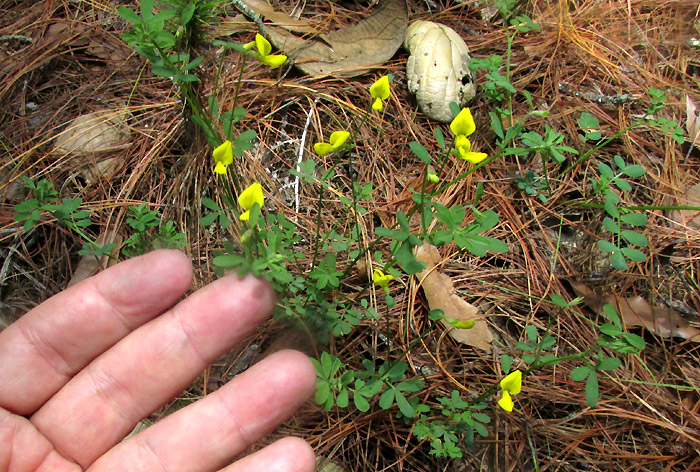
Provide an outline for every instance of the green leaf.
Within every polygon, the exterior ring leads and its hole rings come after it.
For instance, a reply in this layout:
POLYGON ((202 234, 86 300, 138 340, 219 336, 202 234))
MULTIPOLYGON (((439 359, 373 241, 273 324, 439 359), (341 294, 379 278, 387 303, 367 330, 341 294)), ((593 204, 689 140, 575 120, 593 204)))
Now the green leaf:
POLYGON ((397 390, 395 393, 395 397, 397 405, 398 405, 399 409, 403 415, 409 418, 415 417, 416 413, 415 411, 403 394, 397 390))
POLYGON ((613 305, 609 304, 605 304, 602 308, 603 312, 613 324, 619 328, 621 328, 621 322, 618 314, 616 309, 613 305))
POLYGON ((378 403, 381 408, 385 410, 391 408, 394 402, 395 394, 395 390, 392 388, 388 388, 380 397, 378 403))
POLYGON ((589 130, 599 128, 600 124, 599 120, 594 116, 586 112, 583 112, 577 122, 580 128, 587 131, 589 130))
POLYGON ((598 241, 597 240, 597 244, 600 249, 605 252, 612 253, 613 253, 619 250, 617 246, 608 241, 602 240, 598 241))
POLYGON ((353 401, 355 405, 359 411, 364 412, 368 411, 370 406, 368 402, 365 398, 365 397, 360 394, 356 392, 353 398, 353 401))
POLYGON ((347 389, 343 389, 338 392, 338 394, 336 398, 336 403, 338 407, 343 408, 347 407, 349 403, 349 393, 347 389))
POLYGON ((646 170, 641 166, 637 165, 630 165, 625 167, 622 171, 626 176, 633 178, 640 177, 646 174, 646 170))
POLYGON ((604 163, 599 163, 598 165, 598 169, 601 176, 609 180, 610 181, 614 178, 615 174, 612 168, 606 164, 604 163))
POLYGON ((620 232, 620 227, 614 220, 609 217, 605 217, 603 220, 603 225, 606 229, 612 233, 616 234, 620 232))
POLYGON ((191 74, 187 74, 177 73, 174 77, 178 80, 182 82, 196 82, 199 80, 197 76, 191 74))
POLYGON ((493 130, 497 136, 503 140, 504 138, 504 133, 501 118, 494 112, 488 112, 491 119, 491 125, 493 130))
POLYGON ((527 337, 531 344, 533 345, 537 344, 539 335, 538 337, 537 328, 533 325, 527 325, 525 329, 526 331, 527 337))
POLYGON ((477 206, 484 194, 485 190, 483 183, 479 182, 476 187, 474 199, 472 203, 473 206, 477 206))
POLYGON ((598 365, 598 369, 605 371, 612 371, 620 367, 621 363, 621 359, 614 357, 609 357, 601 360, 598 365))
POLYGON ((412 141, 408 144, 410 148, 417 157, 426 164, 430 164, 431 158, 428 152, 423 145, 416 141, 412 141))
POLYGON ((633 347, 637 348, 637 349, 641 350, 645 349, 646 345, 644 339, 640 336, 635 334, 629 333, 623 333, 622 335, 624 340, 633 347))
POLYGON ((446 146, 445 142, 444 135, 441 129, 436 127, 435 129, 434 127, 434 135, 439 146, 444 150, 446 146))
POLYGON ((645 247, 648 243, 648 239, 640 233, 635 231, 627 230, 623 230, 621 233, 622 237, 630 243, 637 246, 641 247, 645 247))
POLYGON ((601 325, 599 329, 601 333, 613 337, 621 336, 622 332, 621 328, 612 324, 606 323, 602 325, 601 325))
POLYGON ((611 264, 615 269, 620 270, 626 270, 629 268, 625 259, 625 258, 621 252, 615 252, 611 254, 610 260, 611 264))
POLYGON ((589 376, 591 371, 591 367, 587 366, 578 366, 573 369, 570 374, 570 378, 574 381, 582 381, 589 376))
POLYGON ((614 181, 615 185, 620 189, 624 191, 631 191, 632 189, 631 185, 625 180, 624 180, 620 178, 616 178, 614 181))
MULTIPOLYGON (((618 218, 620 217, 620 213, 616 206, 614 202, 610 200, 606 200, 604 204, 604 208, 608 214, 614 218, 618 218)), ((614 194, 609 194, 612 195, 614 194)))
POLYGON ((232 42, 219 40, 214 40, 216 41, 213 41, 212 45, 216 47, 223 46, 223 47, 230 48, 236 50, 236 51, 244 54, 248 53, 248 50, 247 50, 240 44, 232 42))
POLYGON ((183 9, 181 14, 181 18, 180 20, 182 25, 185 26, 189 23, 192 18, 196 8, 196 4, 194 3, 188 3, 183 9))
POLYGON ((598 380, 597 374, 593 369, 589 375, 587 381, 586 380, 585 393, 586 399, 588 406, 593 407, 597 404, 599 399, 598 380))
POLYGON ((503 354, 500 359, 502 371, 507 375, 510 371, 512 363, 512 358, 506 354, 503 354))
POLYGON ((140 17, 132 10, 126 7, 119 7, 117 10, 118 15, 128 22, 135 24, 140 24, 142 21, 140 17))
POLYGON ((140 1, 140 5, 141 15, 145 18, 149 18, 153 15, 154 1, 155 0, 142 0, 140 1))
POLYGON ((219 215, 218 213, 210 213, 200 218, 199 223, 199 225, 204 226, 206 226, 205 227, 210 225, 216 220, 219 215))
POLYGON ((642 227, 647 225, 648 219, 646 215, 642 213, 628 213, 621 216, 621 221, 626 224, 634 226, 642 227))
POLYGON ((187 70, 188 71, 193 69, 199 66, 202 62, 204 58, 205 57, 201 56, 196 58, 183 67, 183 70, 187 70))
POLYGON ((412 246, 407 242, 403 242, 395 254, 395 257, 397 261, 406 274, 412 275, 422 271, 425 267, 425 263, 417 260, 412 250, 412 246))
POLYGON ((621 249, 621 253, 626 257, 631 260, 637 262, 644 262, 646 259, 646 254, 643 252, 634 248, 626 247, 621 249))
POLYGON ((557 306, 564 309, 568 308, 568 303, 565 298, 560 295, 561 294, 553 293, 550 299, 551 302, 557 306))
POLYGON ((324 405, 330 396, 330 388, 327 382, 323 381, 318 381, 316 385, 315 402, 320 405, 324 405))
POLYGON ((211 210, 216 211, 220 211, 221 207, 213 200, 209 198, 205 197, 201 200, 202 205, 211 210))

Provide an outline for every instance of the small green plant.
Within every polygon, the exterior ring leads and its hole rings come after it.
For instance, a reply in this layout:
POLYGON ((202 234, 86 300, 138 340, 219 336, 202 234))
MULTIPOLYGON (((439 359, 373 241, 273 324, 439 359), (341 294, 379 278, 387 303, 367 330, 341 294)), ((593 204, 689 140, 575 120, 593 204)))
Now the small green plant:
POLYGON ((514 180, 519 189, 523 190, 527 195, 535 197, 536 196, 542 203, 546 203, 547 197, 543 192, 548 189, 546 181, 535 172, 529 169, 525 173, 524 177, 515 177, 514 180))
POLYGON ((173 221, 168 221, 164 224, 161 223, 159 212, 156 210, 149 210, 147 204, 130 206, 127 222, 134 232, 127 240, 123 242, 124 247, 122 251, 127 257, 132 257, 143 254, 154 249, 169 248, 178 248, 186 245, 185 234, 176 230, 173 221), (155 228, 158 231, 150 231, 155 228))
POLYGON ((116 244, 112 243, 102 246, 97 245, 90 237, 85 234, 84 229, 91 225, 90 215, 88 211, 81 208, 82 198, 63 198, 59 203, 58 193, 53 187, 52 183, 44 179, 36 183, 28 177, 24 177, 24 186, 34 193, 34 198, 29 199, 14 206, 15 216, 15 221, 24 222, 23 229, 26 233, 34 228, 44 215, 54 218, 57 224, 67 228, 80 237, 84 242, 83 246, 79 253, 81 255, 93 255, 100 257, 107 254, 115 248, 116 244))
POLYGON ((626 165, 623 159, 616 155, 614 159, 618 172, 614 171, 609 165, 601 162, 598 166, 600 177, 596 180, 590 178, 593 188, 593 195, 602 197, 604 201, 603 207, 608 215, 603 218, 603 227, 613 235, 612 241, 602 240, 598 241, 598 247, 605 252, 610 254, 611 265, 618 270, 624 270, 628 268, 627 260, 642 262, 646 259, 646 255, 641 251, 631 246, 644 247, 648 244, 647 238, 634 228, 641 228, 647 225, 647 216, 641 212, 632 211, 625 207, 620 205, 621 199, 614 190, 613 185, 620 191, 629 191, 633 189, 624 177, 635 178, 643 176, 647 171, 639 165, 626 165))

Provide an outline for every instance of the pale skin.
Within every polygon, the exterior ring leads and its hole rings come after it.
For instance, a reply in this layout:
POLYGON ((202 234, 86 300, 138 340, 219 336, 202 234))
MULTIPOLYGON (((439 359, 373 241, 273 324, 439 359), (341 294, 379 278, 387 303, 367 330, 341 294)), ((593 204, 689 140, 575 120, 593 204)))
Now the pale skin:
POLYGON ((316 375, 311 363, 303 354, 293 351, 281 351, 263 360, 221 388, 123 441, 138 422, 187 388, 207 366, 246 337, 270 315, 275 298, 268 284, 252 277, 240 280, 233 276, 223 277, 179 301, 192 284, 192 271, 189 259, 178 251, 160 250, 116 265, 50 298, 0 333, 0 471, 21 472, 131 471, 182 472, 222 471, 227 472, 313 472, 315 455, 307 443, 297 438, 286 438, 232 463, 248 447, 287 418, 311 396, 316 375))

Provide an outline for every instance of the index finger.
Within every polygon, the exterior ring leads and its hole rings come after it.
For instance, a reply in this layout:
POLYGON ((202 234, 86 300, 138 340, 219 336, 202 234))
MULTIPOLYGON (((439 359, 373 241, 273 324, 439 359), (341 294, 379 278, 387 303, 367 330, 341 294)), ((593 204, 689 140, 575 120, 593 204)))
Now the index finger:
POLYGON ((174 304, 190 287, 192 276, 191 262, 183 253, 171 250, 159 250, 118 264, 56 295, 32 310, 0 333, 0 407, 21 415, 28 415, 34 412, 86 365, 133 330, 160 314, 174 304))

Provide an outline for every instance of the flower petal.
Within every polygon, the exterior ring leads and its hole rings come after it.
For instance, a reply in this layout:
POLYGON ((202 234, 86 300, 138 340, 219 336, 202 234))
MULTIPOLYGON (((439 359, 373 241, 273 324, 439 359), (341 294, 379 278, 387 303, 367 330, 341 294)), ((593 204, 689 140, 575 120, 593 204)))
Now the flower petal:
POLYGON ((350 136, 349 132, 343 130, 339 130, 332 133, 330 137, 329 142, 335 151, 337 149, 345 143, 350 136))
POLYGON ((476 164, 482 161, 488 157, 489 156, 485 153, 473 152, 468 152, 460 156, 461 158, 470 162, 474 164, 476 164))
POLYGON ((385 100, 389 98, 390 94, 390 87, 389 83, 388 76, 381 76, 370 88, 370 92, 371 96, 377 99, 385 100))
POLYGON ((278 67, 284 64, 287 59, 287 55, 268 55, 261 58, 263 62, 272 68, 278 67))
POLYGON ((217 162, 215 167, 214 172, 215 172, 219 174, 224 175, 227 173, 227 167, 221 162, 217 162))
POLYGON ((314 149, 315 153, 322 157, 329 153, 333 151, 333 147, 331 144, 324 142, 319 142, 314 144, 314 149))
POLYGON ((268 40, 263 36, 257 33, 255 39, 256 45, 259 52, 263 58, 269 55, 272 49, 270 44, 268 40))
POLYGON ((239 216, 239 219, 242 221, 248 221, 250 217, 250 210, 246 211, 239 216))
POLYGON ((390 274, 385 274, 379 269, 375 268, 373 274, 373 282, 377 285, 383 288, 387 288, 390 281, 394 279, 394 276, 390 274))
POLYGON ((471 150, 471 143, 469 139, 464 135, 457 135, 455 139, 455 147, 460 157, 467 153, 471 150))
POLYGON ((264 197, 261 184, 256 182, 252 184, 241 193, 238 198, 238 201, 241 207, 247 212, 252 208, 256 202, 261 208, 264 204, 264 197))
POLYGON ((514 403, 510 395, 507 391, 503 390, 501 399, 499 399, 498 404, 502 409, 508 412, 512 412, 514 405, 514 403))
POLYGON ((450 129, 451 129, 455 136, 462 135, 468 136, 472 134, 476 130, 476 126, 473 117, 469 108, 463 108, 457 116, 453 120, 450 125, 450 129))
POLYGON ((232 143, 228 140, 223 143, 213 150, 213 156, 215 161, 224 165, 228 165, 232 164, 233 160, 232 143))
POLYGON ((384 107, 383 106, 383 102, 381 98, 376 98, 372 105, 373 110, 382 111, 384 107))
POLYGON ((500 385, 502 390, 511 394, 516 394, 520 393, 522 385, 522 372, 519 370, 515 370, 501 380, 500 385))

